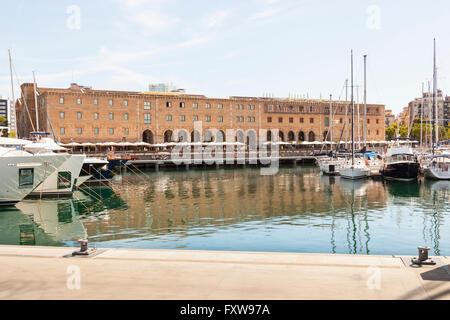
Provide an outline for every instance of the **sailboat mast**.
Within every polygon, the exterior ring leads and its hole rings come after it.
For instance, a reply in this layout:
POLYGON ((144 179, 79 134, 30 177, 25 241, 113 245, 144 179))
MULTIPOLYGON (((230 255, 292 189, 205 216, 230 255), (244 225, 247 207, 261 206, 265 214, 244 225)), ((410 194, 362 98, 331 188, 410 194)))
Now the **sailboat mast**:
POLYGON ((351 50, 351 121, 352 127, 351 131, 352 145, 352 167, 354 164, 354 110, 353 91, 353 50, 351 50))
POLYGON ((10 70, 10 79, 11 83, 12 97, 12 103, 15 103, 14 89, 13 80, 12 62, 12 61, 10 49, 8 49, 9 58, 10 70))
POLYGON ((424 84, 422 81, 422 98, 420 118, 420 145, 421 149, 423 148, 422 127, 423 118, 424 106, 424 84))
MULTIPOLYGON (((332 94, 330 94, 330 139, 331 143, 334 141, 333 140, 333 120, 332 103, 332 94)), ((332 149, 332 144, 331 144, 330 147, 331 151, 332 149)))
POLYGON ((433 143, 432 148, 432 152, 434 156, 435 150, 435 145, 437 142, 436 138, 437 134, 437 127, 438 129, 436 118, 436 54, 435 39, 433 39, 434 45, 433 67, 433 120, 435 127, 435 133, 432 138, 433 143))
POLYGON ((366 61, 367 55, 362 56, 364 57, 364 123, 363 127, 364 133, 364 146, 368 145, 367 144, 367 101, 366 82, 366 61))
POLYGON ((345 82, 345 125, 345 147, 347 151, 348 149, 348 79, 346 79, 345 82))
POLYGON ((35 71, 33 71, 33 75, 34 89, 34 94, 35 106, 36 124, 36 130, 39 131, 39 121, 38 112, 37 95, 37 89, 35 75, 35 71))

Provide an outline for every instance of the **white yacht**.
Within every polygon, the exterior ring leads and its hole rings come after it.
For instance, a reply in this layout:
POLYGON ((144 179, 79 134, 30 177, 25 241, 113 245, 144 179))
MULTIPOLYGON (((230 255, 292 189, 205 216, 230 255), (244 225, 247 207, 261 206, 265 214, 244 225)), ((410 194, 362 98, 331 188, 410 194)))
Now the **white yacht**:
POLYGON ((12 205, 22 200, 60 167, 71 155, 66 154, 51 154, 33 155, 27 152, 8 148, 0 147, 0 205, 12 205))
POLYGON ((62 164, 34 190, 27 197, 39 197, 68 196, 72 195, 73 188, 76 184, 78 178, 84 161, 86 157, 85 155, 72 155, 68 154, 68 150, 58 145, 51 138, 41 138, 36 142, 26 140, 14 139, 7 141, 11 138, 0 138, 0 145, 4 145, 15 146, 35 155, 54 154, 67 154, 67 160, 62 164))
POLYGON ((427 165, 424 168, 425 177, 430 179, 439 180, 450 180, 450 154, 443 154, 441 155, 434 155, 426 157, 429 161, 427 165))

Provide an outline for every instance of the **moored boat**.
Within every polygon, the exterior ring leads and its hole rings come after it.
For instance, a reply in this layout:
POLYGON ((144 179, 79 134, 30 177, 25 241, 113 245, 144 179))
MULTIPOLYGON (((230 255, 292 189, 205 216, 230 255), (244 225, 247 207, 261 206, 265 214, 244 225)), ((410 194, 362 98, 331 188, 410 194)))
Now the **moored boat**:
POLYGON ((27 152, 13 149, 0 147, 0 174, 2 178, 0 181, 0 205, 12 205, 22 200, 35 189, 47 178, 57 170, 71 155, 65 154, 50 154, 34 155, 27 152))
POLYGON ((419 174, 420 165, 418 161, 411 148, 412 147, 407 147, 393 146, 387 151, 383 168, 380 172, 385 179, 390 180, 409 181, 417 179, 419 174))

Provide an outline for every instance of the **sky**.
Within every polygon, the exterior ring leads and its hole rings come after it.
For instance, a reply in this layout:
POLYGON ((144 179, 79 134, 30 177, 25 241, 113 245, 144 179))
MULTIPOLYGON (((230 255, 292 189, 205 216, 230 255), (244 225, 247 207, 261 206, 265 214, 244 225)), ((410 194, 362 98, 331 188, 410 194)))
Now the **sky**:
POLYGON ((98 89, 146 91, 150 83, 170 82, 192 94, 203 94, 210 97, 247 96, 261 96, 269 94, 279 98, 291 96, 328 99, 331 93, 334 100, 345 99, 345 80, 350 78, 350 51, 354 52, 354 95, 363 101, 363 55, 367 54, 367 102, 384 104, 398 114, 408 102, 421 95, 422 84, 433 80, 433 38, 436 38, 438 87, 450 96, 450 42, 448 38, 450 27, 450 3, 446 0, 421 1, 411 0, 370 1, 358 0, 248 0, 244 1, 226 0, 203 1, 199 0, 111 0, 81 1, 49 0, 33 1, 18 0, 2 3, 0 38, 0 95, 11 96, 8 49, 12 52, 16 98, 19 93, 18 84, 32 81, 32 70, 36 72, 37 86, 66 88, 73 82, 98 89))

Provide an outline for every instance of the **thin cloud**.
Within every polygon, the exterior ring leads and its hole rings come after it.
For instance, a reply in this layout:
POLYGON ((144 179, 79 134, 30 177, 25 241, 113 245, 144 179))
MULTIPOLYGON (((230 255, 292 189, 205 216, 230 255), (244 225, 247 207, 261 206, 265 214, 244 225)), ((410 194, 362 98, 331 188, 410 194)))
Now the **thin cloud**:
POLYGON ((223 24, 223 22, 229 15, 230 14, 229 11, 218 11, 207 16, 204 20, 206 25, 211 28, 216 27, 217 27, 223 24))

